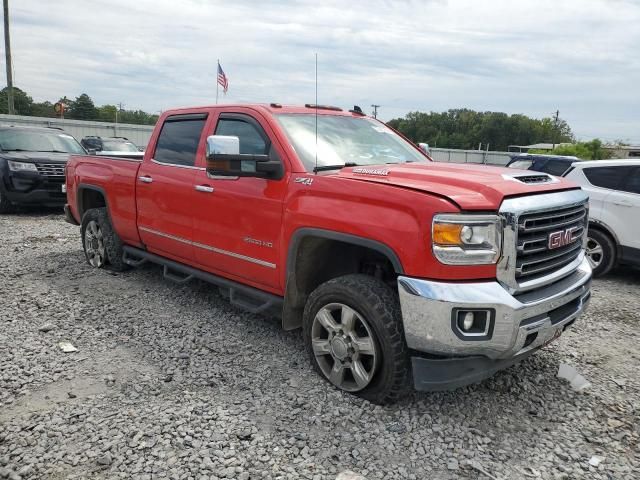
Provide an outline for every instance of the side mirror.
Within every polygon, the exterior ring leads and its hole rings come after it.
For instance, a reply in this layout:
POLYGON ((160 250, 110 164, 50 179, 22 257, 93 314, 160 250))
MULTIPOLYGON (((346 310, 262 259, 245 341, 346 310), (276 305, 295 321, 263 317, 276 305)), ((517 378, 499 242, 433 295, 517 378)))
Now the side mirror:
POLYGON ((428 154, 430 154, 430 149, 429 144, 425 143, 418 143, 419 148, 425 153, 428 154))
POLYGON ((239 138, 232 136, 212 135, 207 138, 206 152, 207 162, 207 173, 212 176, 241 177, 274 178, 281 178, 283 174, 282 165, 278 158, 272 159, 272 155, 244 154, 239 154, 239 138))
POLYGON ((97 150, 93 148, 88 148, 87 151, 89 155, 95 155, 97 154, 97 150))

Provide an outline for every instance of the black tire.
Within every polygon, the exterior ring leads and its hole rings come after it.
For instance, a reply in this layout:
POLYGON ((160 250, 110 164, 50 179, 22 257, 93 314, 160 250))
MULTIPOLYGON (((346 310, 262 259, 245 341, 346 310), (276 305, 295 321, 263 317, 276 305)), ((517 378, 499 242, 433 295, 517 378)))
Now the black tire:
POLYGON ((84 253, 88 264, 96 268, 105 268, 114 271, 122 272, 129 269, 129 266, 123 262, 123 246, 122 242, 112 227, 108 214, 107 209, 103 207, 88 210, 83 216, 81 226, 81 235, 84 253), (103 261, 99 262, 95 261, 95 256, 90 254, 93 247, 89 245, 91 234, 87 235, 87 229, 93 228, 93 224, 97 226, 102 238, 101 244, 103 247, 103 261))
POLYGON ((0 187, 0 214, 12 213, 14 210, 14 205, 9 201, 7 197, 4 193, 0 187))
MULTIPOLYGON (((323 371, 319 361, 316 357, 312 343, 312 329, 316 316, 321 309, 337 304, 346 305, 367 322, 372 338, 376 344, 376 364, 367 386, 357 391, 336 387, 355 394, 377 404, 391 403, 406 395, 410 382, 411 373, 408 350, 404 337, 399 300, 393 290, 381 281, 369 276, 358 274, 352 274, 327 281, 312 292, 305 306, 303 318, 303 337, 312 362, 317 372, 329 382, 329 377, 323 371)), ((332 353, 325 358, 336 360, 332 353)))
POLYGON ((589 228, 588 232, 587 247, 587 255, 592 266, 594 276, 599 277, 605 275, 615 266, 617 259, 615 242, 609 235, 598 229, 589 228))

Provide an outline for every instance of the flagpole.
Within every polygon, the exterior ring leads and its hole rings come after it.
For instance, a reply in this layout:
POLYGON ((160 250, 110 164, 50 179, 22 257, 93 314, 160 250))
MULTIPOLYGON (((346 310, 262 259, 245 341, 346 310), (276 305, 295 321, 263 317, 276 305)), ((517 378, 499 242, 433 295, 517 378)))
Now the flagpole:
POLYGON ((219 89, 218 74, 220 66, 219 65, 219 59, 217 60, 216 79, 216 104, 218 104, 219 89))

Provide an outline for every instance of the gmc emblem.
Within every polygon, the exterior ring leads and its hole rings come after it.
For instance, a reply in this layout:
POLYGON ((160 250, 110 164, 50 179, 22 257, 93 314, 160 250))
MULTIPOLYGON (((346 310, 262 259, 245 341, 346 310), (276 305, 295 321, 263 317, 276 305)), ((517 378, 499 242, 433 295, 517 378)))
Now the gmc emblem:
POLYGON ((572 227, 567 229, 550 233, 548 239, 548 250, 556 249, 568 245, 574 241, 575 241, 574 234, 579 228, 577 227, 572 227))

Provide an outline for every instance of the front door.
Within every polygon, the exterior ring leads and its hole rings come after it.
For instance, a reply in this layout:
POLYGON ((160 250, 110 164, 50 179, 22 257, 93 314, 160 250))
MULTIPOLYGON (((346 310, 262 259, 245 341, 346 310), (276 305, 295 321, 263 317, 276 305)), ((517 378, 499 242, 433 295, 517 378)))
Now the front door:
MULTIPOLYGON (((280 293, 279 273, 284 266, 279 264, 279 257, 284 196, 286 192, 286 177, 279 180, 245 177, 212 177, 203 169, 196 172, 196 203, 194 222, 194 246, 196 260, 207 270, 251 284, 256 287, 280 293)), ((241 154, 268 154, 283 158, 280 147, 272 141, 274 137, 267 123, 255 113, 221 113, 213 130, 206 133, 239 137, 241 154)))
POLYGON ((206 114, 172 115, 165 120, 158 138, 152 158, 141 165, 136 182, 136 193, 138 217, 138 227, 141 239, 149 251, 178 260, 194 262, 194 255, 191 239, 193 234, 193 213, 194 183, 197 170, 195 166, 197 156, 204 147, 201 136, 207 118, 206 114))

